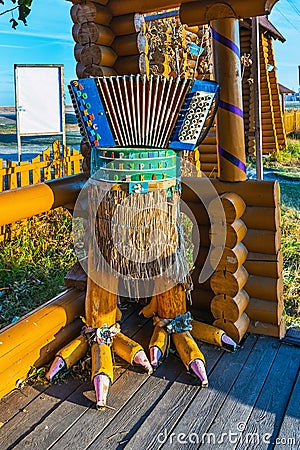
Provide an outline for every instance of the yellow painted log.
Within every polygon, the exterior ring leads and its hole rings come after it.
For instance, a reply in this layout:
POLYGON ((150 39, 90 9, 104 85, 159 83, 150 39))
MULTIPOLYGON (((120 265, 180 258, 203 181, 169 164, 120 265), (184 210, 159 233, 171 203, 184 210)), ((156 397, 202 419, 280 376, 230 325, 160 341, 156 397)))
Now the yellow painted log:
POLYGON ((130 364, 134 364, 134 358, 139 351, 143 351, 143 350, 142 346, 122 333, 119 333, 114 337, 113 342, 113 349, 116 354, 130 364))
POLYGON ((213 291, 216 295, 221 294, 226 294, 234 298, 242 288, 243 289, 248 279, 248 273, 245 268, 242 266, 233 274, 229 272, 219 271, 214 272, 210 280, 210 284, 213 291))
POLYGON ((72 339, 79 335, 82 325, 82 321, 78 317, 84 314, 84 293, 74 289, 70 289, 35 310, 20 319, 15 323, 4 328, 0 333, 0 346, 1 350, 0 363, 0 399, 14 388, 15 384, 18 379, 25 379, 31 366, 39 367, 49 362, 61 348, 65 346, 72 339))
POLYGON ((206 324, 195 320, 193 320, 192 323, 192 328, 191 333, 194 338, 201 341, 214 345, 221 347, 222 347, 222 343, 221 339, 224 334, 224 330, 222 330, 211 325, 206 324))
POLYGON ((103 374, 107 376, 112 384, 114 379, 113 374, 113 365, 112 358, 111 347, 105 344, 101 344, 93 343, 91 347, 92 366, 92 370, 91 379, 93 380, 95 376, 103 374))
POLYGON ((221 319, 218 319, 214 321, 213 325, 225 331, 226 334, 230 337, 237 343, 239 343, 247 331, 250 324, 250 320, 246 313, 244 312, 235 323, 221 319))
POLYGON ((116 37, 113 43, 112 47, 118 56, 123 56, 136 55, 142 53, 148 54, 148 49, 147 40, 145 34, 140 32, 124 36, 120 36, 116 37))
POLYGON ((179 315, 186 313, 186 294, 182 286, 183 285, 176 285, 171 289, 166 292, 157 295, 157 310, 159 318, 165 318, 172 319, 179 315))
POLYGON ((175 345, 177 351, 182 361, 188 370, 190 365, 194 360, 199 359, 205 363, 205 359, 203 355, 198 346, 189 332, 183 332, 181 333, 175 333, 171 335, 173 341, 175 345))
POLYGON ((222 255, 222 250, 218 247, 212 249, 210 255, 210 261, 213 267, 216 267, 216 271, 217 270, 225 270, 229 272, 234 273, 238 270, 239 267, 245 263, 248 253, 247 249, 241 241, 240 243, 233 248, 225 247, 222 255), (219 258, 220 252, 222 256, 220 261, 219 258), (215 265, 219 259, 219 262, 217 266, 215 265))
POLYGON ((231 224, 226 224, 226 239, 224 243, 223 237, 220 233, 220 226, 217 222, 212 224, 209 234, 211 240, 213 236, 214 242, 213 240, 215 246, 221 245, 225 245, 227 247, 232 248, 238 245, 245 237, 247 233, 247 228, 244 222, 240 218, 231 224))
POLYGON ((126 15, 118 16, 113 18, 110 24, 110 26, 114 34, 117 36, 129 35, 136 32, 143 31, 145 23, 142 15, 137 13, 132 13, 126 15))
POLYGON ((157 296, 153 296, 151 299, 150 303, 147 305, 142 309, 142 313, 146 318, 150 318, 157 314, 157 296))
POLYGON ((59 180, 55 180, 47 182, 16 189, 11 191, 5 191, 0 194, 0 226, 12 223, 50 210, 60 206, 73 203, 76 199, 87 179, 87 175, 82 174, 69 177, 59 180))
POLYGON ((153 332, 149 345, 149 350, 153 347, 158 347, 161 351, 162 355, 165 355, 168 346, 169 340, 169 334, 164 330, 165 329, 158 326, 155 326, 153 332))
POLYGON ((283 302, 279 303, 260 299, 255 298, 251 298, 247 307, 246 312, 249 317, 252 321, 256 321, 265 323, 269 323, 279 325, 283 314, 283 302))
POLYGON ((66 365, 67 369, 68 368, 72 366, 80 359, 85 355, 88 349, 88 344, 84 336, 79 336, 79 337, 73 340, 59 351, 56 355, 57 356, 61 357, 64 361, 66 365))
POLYGON ((211 302, 210 308, 213 315, 215 319, 220 319, 227 320, 232 322, 236 322, 246 309, 249 302, 249 296, 246 291, 243 289, 238 292, 236 296, 233 297, 225 294, 219 294, 214 297, 211 302))

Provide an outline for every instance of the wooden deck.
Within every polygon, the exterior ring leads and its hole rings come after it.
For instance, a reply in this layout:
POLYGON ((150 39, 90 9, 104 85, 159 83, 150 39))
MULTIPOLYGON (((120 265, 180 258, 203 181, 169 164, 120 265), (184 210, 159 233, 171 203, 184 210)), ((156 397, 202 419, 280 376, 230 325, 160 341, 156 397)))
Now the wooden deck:
MULTIPOLYGON (((172 352, 155 373, 150 377, 139 370, 118 362, 115 381, 109 392, 108 403, 112 407, 103 412, 96 410, 92 401, 87 398, 86 392, 93 388, 90 382, 84 383, 71 379, 63 384, 55 384, 49 387, 37 386, 28 386, 21 391, 15 390, 0 401, 0 449, 57 449, 61 450, 106 449, 194 449, 200 446, 204 449, 240 450, 267 449, 300 449, 300 378, 299 374, 300 348, 297 344, 297 336, 293 340, 293 345, 281 342, 273 338, 249 335, 239 350, 233 355, 211 346, 201 345, 207 360, 210 387, 202 390, 193 377, 187 374, 180 360, 172 352)), ((123 332, 146 345, 151 333, 151 323, 138 317, 134 308, 129 308, 122 326, 123 332)))

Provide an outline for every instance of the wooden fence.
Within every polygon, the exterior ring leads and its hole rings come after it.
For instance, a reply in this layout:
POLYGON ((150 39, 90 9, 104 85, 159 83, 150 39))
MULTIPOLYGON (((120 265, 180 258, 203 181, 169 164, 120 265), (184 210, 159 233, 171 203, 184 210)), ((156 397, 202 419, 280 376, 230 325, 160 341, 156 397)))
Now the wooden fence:
POLYGON ((30 185, 49 180, 56 179, 71 175, 80 173, 82 170, 82 165, 83 157, 78 150, 68 148, 62 146, 58 140, 52 143, 52 148, 48 148, 30 161, 26 161, 18 163, 6 160, 0 159, 0 192, 30 185))
POLYGON ((284 122, 286 133, 287 134, 296 133, 300 133, 300 109, 294 109, 292 110, 285 110, 284 115, 284 122))

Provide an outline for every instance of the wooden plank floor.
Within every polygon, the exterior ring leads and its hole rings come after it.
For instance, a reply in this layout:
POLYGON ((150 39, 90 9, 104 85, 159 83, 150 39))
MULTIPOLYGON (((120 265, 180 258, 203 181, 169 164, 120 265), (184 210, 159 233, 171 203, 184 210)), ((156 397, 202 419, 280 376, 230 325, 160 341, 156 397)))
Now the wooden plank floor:
MULTIPOLYGON (((291 346, 272 338, 249 335, 239 350, 232 355, 212 346, 202 345, 202 350, 206 357, 209 376, 209 388, 201 390, 196 380, 187 374, 180 360, 173 352, 150 378, 138 368, 133 368, 119 361, 115 373, 115 381, 109 392, 108 404, 113 407, 103 412, 97 411, 91 398, 92 384, 88 382, 83 383, 69 378, 65 383, 47 387, 37 386, 27 386, 21 391, 14 391, 0 401, 0 450, 22 449, 55 450, 98 449, 136 450, 161 449, 195 449, 200 447, 204 449, 240 450, 249 449, 300 449, 300 377, 299 373, 300 349, 296 339, 291 346)), ((152 327, 150 321, 142 320, 133 308, 129 308, 121 330, 147 346, 152 327)))

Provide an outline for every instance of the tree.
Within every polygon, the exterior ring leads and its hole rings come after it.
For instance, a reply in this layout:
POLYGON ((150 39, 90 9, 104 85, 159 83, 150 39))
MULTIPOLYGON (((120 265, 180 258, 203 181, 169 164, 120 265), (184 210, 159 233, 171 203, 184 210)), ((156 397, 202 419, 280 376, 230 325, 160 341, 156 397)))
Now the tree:
POLYGON ((9 21, 12 25, 12 29, 13 27, 15 30, 19 23, 18 21, 22 21, 26 27, 27 23, 27 18, 31 11, 31 5, 33 0, 10 0, 10 2, 16 5, 11 8, 8 7, 8 0, 0 0, 0 5, 5 5, 2 7, 6 8, 4 11, 0 12, 0 16, 16 10, 18 11, 18 17, 16 20, 13 16, 9 21))

